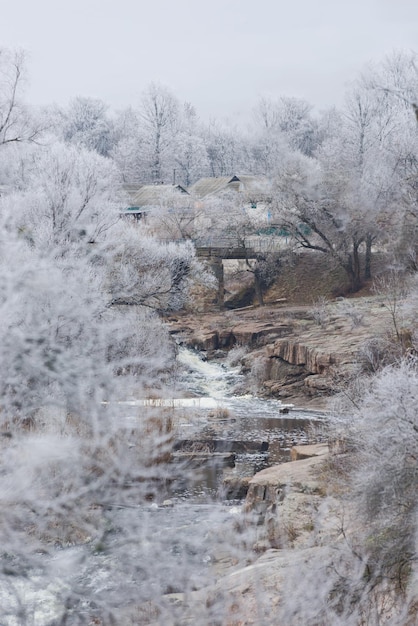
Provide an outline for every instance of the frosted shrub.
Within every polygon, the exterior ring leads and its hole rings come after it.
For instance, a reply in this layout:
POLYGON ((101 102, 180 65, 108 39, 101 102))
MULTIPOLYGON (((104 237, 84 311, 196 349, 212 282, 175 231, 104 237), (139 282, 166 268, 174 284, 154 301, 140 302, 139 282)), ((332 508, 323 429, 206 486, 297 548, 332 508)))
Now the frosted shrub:
POLYGON ((250 371, 251 382, 255 392, 261 387, 267 376, 267 359, 262 356, 258 356, 254 358, 251 364, 251 373, 250 371))
POLYGON ((319 511, 316 525, 319 543, 305 562, 304 576, 300 577, 300 563, 291 567, 282 590, 283 602, 276 622, 297 626, 304 624, 311 626, 323 625, 378 626, 385 624, 400 626, 416 623, 416 574, 418 524, 416 459, 418 455, 418 373, 416 360, 408 359, 395 366, 386 367, 367 382, 362 396, 356 400, 356 409, 352 403, 344 425, 340 418, 337 423, 336 435, 343 425, 343 435, 350 444, 340 463, 338 454, 330 467, 328 479, 330 495, 319 511), (331 517, 334 535, 329 534, 330 511, 334 508, 336 513, 331 517), (325 545, 320 540, 327 523, 328 527, 325 545), (337 508, 334 497, 337 485, 339 502, 337 508))
POLYGON ((329 321, 328 305, 329 303, 325 297, 321 296, 316 300, 314 302, 310 312, 312 316, 315 323, 320 326, 325 326, 329 321))
POLYGON ((169 489, 185 478, 183 466, 173 467, 171 460, 174 435, 171 417, 162 406, 144 406, 141 400, 152 395, 163 398, 172 393, 168 388, 175 355, 174 345, 156 312, 182 306, 193 274, 194 250, 190 244, 160 246, 157 241, 141 239, 131 230, 116 228, 112 202, 106 200, 109 191, 108 166, 98 157, 59 147, 35 159, 30 178, 32 188, 0 199, 0 393, 0 506, 3 512, 0 523, 0 622, 6 626, 37 623, 86 624, 124 623, 122 612, 151 601, 159 614, 165 607, 167 624, 171 622, 169 602, 161 598, 173 584, 186 593, 206 579, 206 569, 201 575, 205 529, 185 536, 162 506, 169 489))
POLYGON ((227 357, 226 362, 229 367, 234 367, 240 364, 241 360, 248 354, 248 346, 240 345, 236 345, 229 351, 227 357))
POLYGON ((350 300, 344 300, 338 303, 338 311, 341 315, 350 319, 352 324, 352 328, 358 327, 363 325, 364 317, 364 312, 359 309, 358 306, 354 305, 350 300))
POLYGON ((383 276, 377 278, 374 282, 374 291, 381 299, 384 308, 386 309, 390 316, 392 327, 391 331, 394 335, 397 341, 401 344, 403 343, 402 330, 405 323, 405 301, 410 291, 410 281, 403 268, 394 266, 383 276))
POLYGON ((401 356, 399 346, 395 343, 384 338, 377 337, 366 340, 359 349, 358 356, 361 365, 364 371, 369 372, 376 373, 385 366, 395 363, 401 356))

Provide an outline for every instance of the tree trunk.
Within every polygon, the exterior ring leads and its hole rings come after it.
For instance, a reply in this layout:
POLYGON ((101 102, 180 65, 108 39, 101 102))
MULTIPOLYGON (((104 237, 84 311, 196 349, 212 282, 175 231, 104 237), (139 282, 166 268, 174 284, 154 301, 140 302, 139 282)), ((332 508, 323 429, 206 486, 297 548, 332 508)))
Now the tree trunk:
POLYGON ((215 303, 221 311, 224 307, 224 270, 222 261, 222 257, 214 256, 210 258, 210 267, 218 283, 218 287, 217 292, 215 303))
POLYGON ((161 183, 162 174, 161 169, 161 130, 157 127, 156 131, 154 151, 152 169, 153 182, 161 183))
POLYGON ((360 289, 362 285, 361 276, 361 268, 359 252, 359 247, 362 241, 353 241, 352 253, 348 257, 347 263, 343 265, 344 268, 350 280, 350 292, 355 293, 360 289))
POLYGON ((354 282, 353 287, 355 287, 355 291, 359 291, 361 284, 361 270, 359 252, 359 244, 355 243, 353 245, 353 264, 354 282))
POLYGON ((371 234, 366 235, 366 241, 365 262, 364 275, 364 279, 367 280, 371 279, 372 274, 371 273, 372 246, 373 238, 371 234))
POLYGON ((257 300, 259 306, 264 306, 263 291, 260 277, 257 271, 258 270, 254 271, 254 279, 255 293, 257 300))

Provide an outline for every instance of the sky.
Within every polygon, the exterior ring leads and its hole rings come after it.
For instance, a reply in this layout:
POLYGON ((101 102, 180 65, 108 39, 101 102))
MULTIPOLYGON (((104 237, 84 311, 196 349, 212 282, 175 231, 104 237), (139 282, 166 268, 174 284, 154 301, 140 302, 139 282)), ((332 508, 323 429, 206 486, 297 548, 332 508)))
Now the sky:
POLYGON ((0 31, 0 47, 22 48, 27 52, 28 80, 26 99, 34 105, 66 105, 76 96, 99 98, 115 110, 138 105, 142 94, 151 81, 169 87, 181 101, 191 102, 203 119, 219 119, 239 123, 246 119, 260 97, 293 96, 306 99, 319 111, 332 105, 341 106, 348 86, 369 63, 378 63, 394 50, 418 51, 418 0, 65 0, 2 0, 0 31))

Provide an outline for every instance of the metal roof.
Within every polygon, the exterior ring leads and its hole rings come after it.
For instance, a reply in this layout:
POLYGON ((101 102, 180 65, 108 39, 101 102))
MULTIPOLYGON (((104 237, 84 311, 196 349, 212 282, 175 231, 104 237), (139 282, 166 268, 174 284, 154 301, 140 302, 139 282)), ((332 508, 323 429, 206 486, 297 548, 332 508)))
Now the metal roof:
POLYGON ((147 207, 158 206, 163 198, 167 196, 170 193, 188 194, 188 191, 180 185, 150 184, 152 185, 142 185, 136 192, 131 194, 130 197, 132 205, 136 207, 147 207))
POLYGON ((270 188, 270 183, 266 177, 262 176, 240 175, 231 176, 202 178, 188 188, 188 192, 192 195, 199 198, 203 198, 210 195, 215 195, 223 191, 232 190, 254 195, 254 197, 266 195, 270 188))
POLYGON ((132 183, 123 183, 122 188, 122 190, 124 193, 128 198, 130 202, 135 196, 143 185, 144 184, 132 183))

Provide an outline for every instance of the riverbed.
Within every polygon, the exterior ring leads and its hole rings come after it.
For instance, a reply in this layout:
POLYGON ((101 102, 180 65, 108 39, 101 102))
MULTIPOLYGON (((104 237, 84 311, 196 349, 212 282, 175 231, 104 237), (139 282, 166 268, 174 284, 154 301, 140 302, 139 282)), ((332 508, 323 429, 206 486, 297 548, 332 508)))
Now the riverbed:
POLYGON ((200 471, 193 474, 193 483, 186 492, 189 498, 197 492, 200 496, 215 499, 225 493, 221 488, 223 479, 227 476, 248 477, 270 465, 289 461, 292 446, 326 441, 327 433, 327 416, 319 411, 312 411, 273 399, 267 399, 248 394, 243 395, 238 391, 243 388, 243 376, 238 365, 231 368, 228 364, 205 360, 204 355, 181 346, 178 356, 180 371, 178 379, 178 389, 191 397, 171 399, 171 405, 183 411, 183 420, 179 422, 177 449, 193 451, 205 450, 215 453, 224 453, 228 467, 222 468, 221 458, 207 456, 206 463, 201 463, 200 471), (234 455, 232 470, 228 451, 234 455))
MULTIPOLYGON (((239 394, 243 379, 239 367, 230 367, 226 364, 205 361, 199 353, 181 348, 179 352, 179 370, 175 397, 149 400, 134 398, 119 403, 118 415, 129 423, 141 418, 141 407, 169 408, 175 424, 176 447, 180 452, 182 442, 195 442, 194 452, 205 450, 209 453, 196 461, 174 458, 165 470, 167 479, 157 499, 128 505, 115 503, 107 511, 110 532, 103 551, 90 544, 64 547, 44 557, 43 569, 54 572, 54 584, 39 571, 24 579, 10 580, 10 588, 1 590, 0 601, 3 608, 2 625, 19 626, 16 617, 5 618, 7 606, 11 615, 16 615, 17 606, 25 606, 27 622, 42 626, 58 623, 64 613, 64 604, 72 603, 68 623, 79 623, 71 620, 71 615, 95 615, 95 605, 99 615, 101 604, 114 607, 115 615, 122 615, 129 604, 146 606, 150 603, 175 614, 176 608, 170 605, 169 594, 189 592, 211 584, 221 568, 247 563, 251 553, 254 527, 243 523, 240 498, 226 497, 222 485, 225 475, 250 476, 269 464, 289 461, 290 446, 322 440, 326 428, 326 417, 318 412, 310 411, 274 400, 239 394), (233 456, 233 465, 225 467, 222 454, 233 456), (210 449, 211 444, 222 451, 217 458, 210 449)), ((177 623, 182 623, 180 609, 177 623)))

